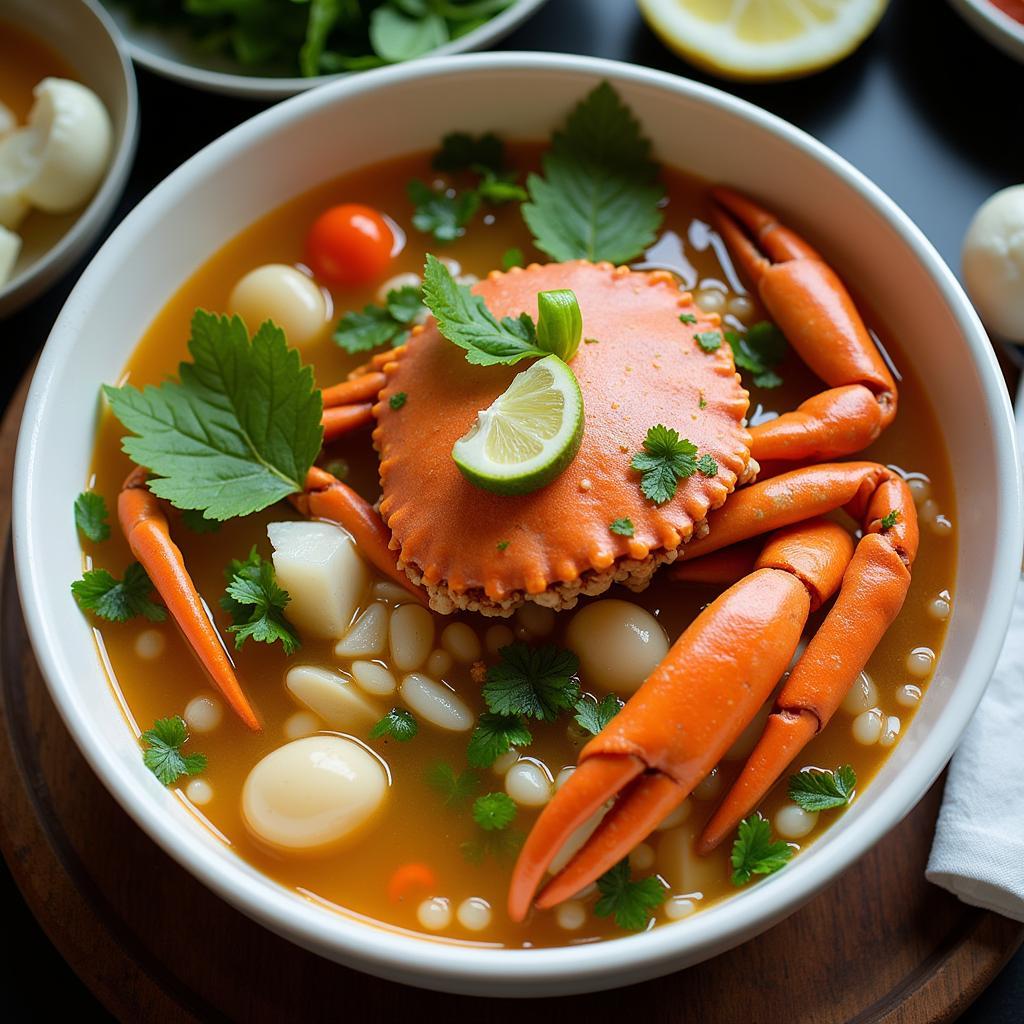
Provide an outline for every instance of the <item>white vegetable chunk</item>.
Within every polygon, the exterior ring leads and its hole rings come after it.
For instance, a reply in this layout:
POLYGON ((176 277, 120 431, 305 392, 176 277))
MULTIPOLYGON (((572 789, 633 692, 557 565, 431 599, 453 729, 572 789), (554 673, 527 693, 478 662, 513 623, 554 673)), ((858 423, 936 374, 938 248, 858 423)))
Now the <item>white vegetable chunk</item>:
POLYGON ((425 721, 442 729, 458 732, 470 730, 474 724, 474 717, 472 712, 456 693, 443 684, 419 673, 411 673, 403 679, 400 690, 402 699, 414 713, 425 721))
POLYGON ((987 327, 993 332, 1009 340, 1024 343, 1024 185, 1014 185, 995 193, 979 208, 968 230, 963 244, 962 259, 964 278, 971 297, 987 327))
POLYGON ((285 682, 287 688, 295 697, 318 715, 333 729, 363 733, 378 721, 384 713, 383 709, 367 698, 351 679, 340 672, 312 665, 300 665, 292 668, 286 673, 285 682))
POLYGON ((388 792, 388 778, 382 762, 356 741, 338 736, 318 735, 292 741, 265 756, 249 773, 242 791, 242 810, 245 824, 254 836, 270 846, 290 852, 318 852, 330 848, 364 828, 383 807, 388 792))
POLYGON ((241 316, 251 334, 265 321, 271 319, 284 331, 288 341, 293 346, 302 347, 315 341, 324 334, 329 322, 329 314, 325 298, 319 287, 311 278, 294 267, 283 264, 266 264, 251 270, 238 281, 230 294, 228 302, 229 310, 241 316))
POLYGON ((381 602, 374 602, 358 618, 335 648, 335 653, 338 657, 351 658, 363 658, 380 656, 384 651, 387 643, 389 615, 389 608, 381 602))
POLYGON ((339 527, 320 522, 284 522, 267 524, 268 537, 274 549, 273 561, 279 583, 289 594, 290 600, 284 614, 299 630, 313 636, 336 639, 344 636, 369 581, 367 570, 350 536, 339 527))
POLYGON ((0 287, 6 282, 12 274, 21 248, 21 237, 4 227, 0 225, 0 287))

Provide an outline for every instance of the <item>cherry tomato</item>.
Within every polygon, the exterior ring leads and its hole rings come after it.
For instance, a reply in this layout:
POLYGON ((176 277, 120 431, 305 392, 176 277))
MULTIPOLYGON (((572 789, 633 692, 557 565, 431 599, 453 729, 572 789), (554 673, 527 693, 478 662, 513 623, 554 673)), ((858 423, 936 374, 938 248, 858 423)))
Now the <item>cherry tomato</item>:
POLYGON ((383 276, 391 260, 394 243, 394 235, 385 218, 374 208, 360 204, 341 204, 327 210, 316 219, 310 229, 306 241, 306 259, 315 276, 325 283, 346 286, 369 284, 383 276))

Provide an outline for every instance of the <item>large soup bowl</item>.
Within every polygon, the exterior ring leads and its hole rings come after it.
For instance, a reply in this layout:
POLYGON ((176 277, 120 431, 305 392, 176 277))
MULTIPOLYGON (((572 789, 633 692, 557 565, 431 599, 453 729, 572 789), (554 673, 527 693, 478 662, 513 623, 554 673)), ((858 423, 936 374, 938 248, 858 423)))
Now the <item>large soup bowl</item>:
POLYGON ((1021 555, 1020 488, 1010 409, 1004 385, 982 326, 949 269, 914 225, 878 188, 820 143, 773 116, 714 89, 651 70, 588 58, 514 53, 431 60, 358 76, 294 98, 246 122, 189 160, 140 203, 98 253, 70 297, 43 352, 29 396, 17 454, 14 535, 20 592, 35 652, 64 721, 95 771, 127 812, 162 848, 218 894, 262 925, 324 956, 389 979, 456 992, 514 996, 564 994, 632 983, 691 965, 750 938, 790 914, 884 836, 922 796, 946 763, 985 688, 1005 633, 1021 555), (577 100, 601 78, 610 80, 640 117, 662 162, 754 193, 802 231, 877 310, 923 380, 940 417, 956 480, 959 539, 955 609, 938 666, 920 711, 876 779, 841 818, 785 870, 682 922, 610 942, 551 949, 497 949, 415 936, 321 907, 256 872, 200 826, 146 769, 97 656, 91 628, 70 597, 69 584, 82 568, 70 507, 87 480, 101 383, 116 381, 133 346, 169 296, 220 246, 270 209, 317 184, 374 161, 433 147, 447 130, 497 131, 507 138, 545 138, 577 100))

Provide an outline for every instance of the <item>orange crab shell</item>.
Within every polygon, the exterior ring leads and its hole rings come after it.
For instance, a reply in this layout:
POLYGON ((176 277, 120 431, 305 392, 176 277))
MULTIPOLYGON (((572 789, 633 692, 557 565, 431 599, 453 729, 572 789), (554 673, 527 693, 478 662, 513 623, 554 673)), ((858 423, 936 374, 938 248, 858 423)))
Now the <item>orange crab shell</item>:
POLYGON ((575 292, 582 310, 584 340, 571 364, 584 397, 585 429, 580 451, 566 470, 550 484, 526 496, 498 496, 465 480, 451 457, 452 446, 525 366, 476 366, 467 363, 464 351, 443 338, 431 320, 382 366, 388 378, 374 411, 378 423, 372 435, 380 456, 381 510, 406 573, 430 588, 432 605, 443 612, 463 607, 504 615, 524 599, 569 608, 579 592, 598 593, 618 578, 645 587, 651 572, 630 577, 636 563, 672 561, 709 510, 721 505, 748 467, 750 438, 743 425, 748 405, 727 344, 706 353, 693 338, 699 332, 719 329, 718 315, 702 314, 667 271, 635 272, 624 267, 578 261, 494 272, 473 287, 497 317, 527 312, 536 319, 538 291, 569 288, 575 292), (674 499, 658 507, 642 495, 639 473, 629 465, 651 425, 672 426, 718 463, 717 476, 696 474, 680 482, 674 499), (609 524, 623 517, 633 521, 633 537, 612 533, 609 524), (389 398, 402 391, 408 397, 398 410, 390 408, 389 398), (695 316, 695 324, 682 323, 680 314, 695 316))

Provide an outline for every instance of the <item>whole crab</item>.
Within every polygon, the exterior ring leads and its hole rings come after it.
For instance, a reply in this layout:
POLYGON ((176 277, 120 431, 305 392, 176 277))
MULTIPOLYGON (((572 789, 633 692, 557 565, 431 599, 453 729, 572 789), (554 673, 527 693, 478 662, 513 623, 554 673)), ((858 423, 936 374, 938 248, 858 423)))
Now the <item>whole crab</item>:
MULTIPOLYGON (((706 343, 720 322, 679 292, 672 275, 577 261, 496 272, 474 287, 497 317, 533 311, 539 291, 570 287, 578 298, 588 339, 572 363, 585 400, 586 428, 580 452, 559 478, 533 494, 509 498, 478 489, 462 477, 450 456, 453 444, 517 373, 507 365, 472 369, 432 322, 416 329, 405 346, 378 355, 345 382, 323 391, 326 439, 372 423, 383 491, 378 510, 323 470, 313 469, 295 505, 306 515, 335 521, 351 532, 366 559, 440 613, 464 608, 504 616, 526 600, 563 609, 618 582, 640 591, 660 564, 673 562, 673 579, 730 584, 692 623, 625 707, 580 753, 578 768, 543 810, 521 852, 510 887, 509 911, 515 921, 523 918, 550 863, 572 833, 609 800, 618 797, 588 841, 536 897, 537 906, 550 907, 584 888, 641 842, 708 774, 766 701, 797 651, 809 614, 836 594, 832 607, 790 672, 755 750, 697 841, 701 853, 715 848, 762 799, 797 754, 828 722, 904 602, 918 542, 915 505, 902 477, 875 462, 828 462, 864 449, 894 419, 896 385, 841 281, 810 246, 763 209, 729 189, 712 190, 717 228, 774 321, 827 389, 774 420, 746 429, 747 401, 728 346, 706 343), (652 423, 676 423, 718 465, 715 475, 694 474, 661 506, 645 499, 628 459, 652 423), (859 541, 825 515, 841 507, 862 526, 859 541), (632 520, 632 537, 611 532, 608 524, 623 516, 632 520), (752 483, 764 462, 775 474, 752 483), (767 535, 760 546, 741 543, 767 535)), ((168 522, 140 467, 127 479, 117 511, 128 542, 211 676, 249 726, 260 726, 168 531, 168 522)))

